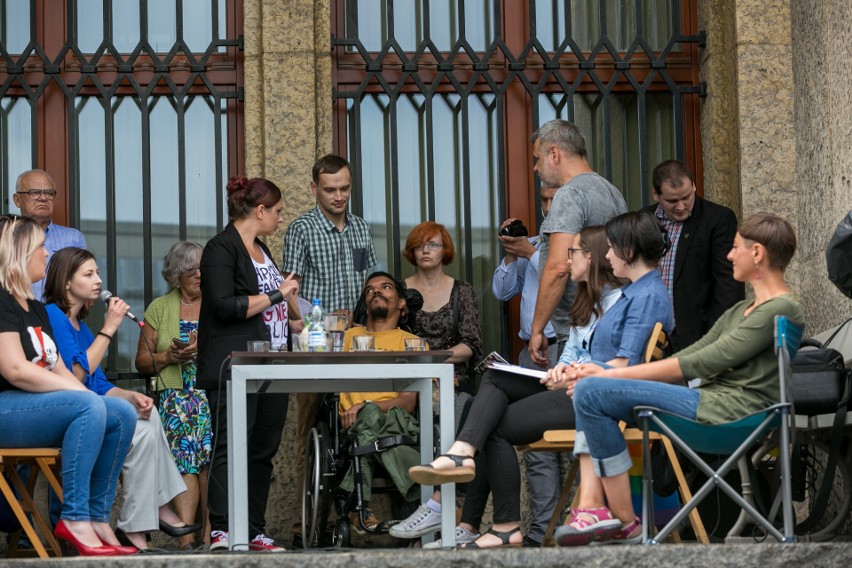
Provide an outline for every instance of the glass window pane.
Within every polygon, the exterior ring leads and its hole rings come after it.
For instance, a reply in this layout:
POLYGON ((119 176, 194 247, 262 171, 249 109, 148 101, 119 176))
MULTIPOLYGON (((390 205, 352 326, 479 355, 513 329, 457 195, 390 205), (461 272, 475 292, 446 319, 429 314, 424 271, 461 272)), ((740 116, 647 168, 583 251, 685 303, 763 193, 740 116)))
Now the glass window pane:
POLYGON ((204 97, 187 98, 188 104, 185 114, 185 125, 186 139, 184 149, 186 157, 186 216, 187 238, 203 243, 216 233, 216 201, 210 197, 223 183, 215 178, 215 152, 220 151, 215 136, 214 115, 208 99, 204 97))
POLYGON ((390 191, 390 164, 386 154, 386 112, 388 108, 388 96, 377 96, 364 98, 359 106, 353 105, 349 110, 350 121, 354 120, 362 126, 358 146, 361 160, 359 174, 361 178, 360 185, 354 186, 354 191, 362 193, 354 199, 361 199, 363 216, 371 228, 378 261, 390 267, 391 271, 397 268, 392 265, 396 243, 391 242, 391 227, 390 202, 388 195, 390 191))
POLYGON ((31 35, 30 24, 30 0, 0 1, 0 43, 9 54, 19 54, 23 52, 30 40, 31 35))
POLYGON ((174 0, 148 0, 148 41, 154 50, 158 53, 168 53, 171 49, 176 41, 176 8, 174 0))
POLYGON ((140 40, 140 8, 138 3, 134 2, 112 2, 112 35, 113 43, 120 54, 130 54, 137 46, 140 40))
POLYGON ((424 39, 425 31, 424 21, 427 17, 430 24, 430 38, 439 51, 450 52, 462 36, 461 21, 464 25, 464 38, 475 51, 484 52, 494 38, 494 26, 493 0, 469 0, 462 2, 455 0, 432 0, 429 4, 429 14, 424 13, 424 2, 407 0, 402 1, 386 0, 351 0, 346 4, 348 28, 347 37, 358 37, 368 51, 379 52, 392 33, 404 52, 415 52, 424 39), (392 22, 388 7, 392 6, 392 22))
MULTIPOLYGON (((612 95, 607 98, 599 94, 578 94, 572 99, 574 120, 586 137, 589 162, 600 174, 611 170, 610 181, 624 194, 629 209, 637 209, 649 203, 650 171, 661 161, 675 157, 674 108, 674 99, 671 93, 648 94, 644 98, 645 119, 643 136, 639 131, 639 119, 640 97, 635 94, 612 95), (640 159, 644 156, 647 171, 644 176, 640 168, 640 159), (607 133, 610 138, 610 148, 608 157, 605 139, 607 133), (609 124, 606 123, 606 108, 609 104, 609 124)), ((566 96, 550 94, 539 96, 540 124, 555 118, 570 119, 566 96)))
POLYGON ((587 52, 593 49, 602 35, 600 22, 603 10, 606 26, 606 34, 618 51, 627 51, 637 37, 643 37, 654 51, 662 51, 673 33, 671 4, 674 0, 610 0, 606 1, 592 0, 570 3, 570 9, 566 10, 566 3, 562 0, 535 0, 536 35, 545 49, 555 52, 567 37, 571 38, 583 52, 587 52))
POLYGON ((179 238, 179 195, 177 117, 172 97, 157 97, 149 116, 150 123, 151 197, 152 271, 153 297, 167 293, 167 285, 160 275, 164 255, 179 238))
MULTIPOLYGON (((113 293, 122 297, 136 314, 144 313, 144 240, 142 219, 140 213, 143 209, 142 192, 142 135, 141 112, 135 101, 127 96, 113 105, 115 139, 114 144, 115 164, 116 268, 117 281, 109 284, 114 286, 113 293)), ((139 331, 137 326, 123 325, 117 337, 118 357, 117 362, 118 368, 125 369, 132 367, 135 356, 139 331)), ((106 267, 100 266, 103 273, 106 267)))
MULTIPOLYGON (((192 53, 202 53, 206 51, 213 39, 212 31, 213 11, 211 0, 183 0, 183 38, 192 53)), ((217 38, 223 38, 227 29, 225 25, 225 0, 212 0, 218 4, 217 38)), ((218 50, 223 51, 224 47, 218 50)))
POLYGON ((84 53, 95 53, 102 42, 104 37, 103 20, 103 0, 77 0, 77 25, 76 34, 78 47, 84 53))
POLYGON ((0 181, 5 187, 2 193, 7 197, 7 211, 11 213, 20 213, 12 198, 15 191, 15 185, 17 178, 22 172, 32 169, 33 159, 31 145, 32 141, 31 122, 31 106, 26 98, 8 98, 0 99, 0 181))

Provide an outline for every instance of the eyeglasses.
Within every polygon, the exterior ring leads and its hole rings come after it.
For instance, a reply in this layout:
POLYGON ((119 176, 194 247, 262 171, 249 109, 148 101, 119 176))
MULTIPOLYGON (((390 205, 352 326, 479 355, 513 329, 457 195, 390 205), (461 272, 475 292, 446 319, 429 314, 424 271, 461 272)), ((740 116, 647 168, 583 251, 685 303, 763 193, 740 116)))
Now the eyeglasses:
POLYGON ((444 244, 432 241, 428 241, 430 242, 425 243, 418 248, 425 248, 431 250, 435 250, 439 249, 444 248, 444 244))
POLYGON ((30 200, 35 200, 44 199, 49 201, 54 200, 57 194, 56 190, 52 189, 32 189, 27 191, 22 191, 16 192, 20 195, 27 195, 30 200))
POLYGON ((590 251, 586 249, 580 248, 570 248, 569 247, 568 252, 569 259, 572 259, 575 252, 579 252, 583 254, 588 254, 590 251))
POLYGON ((193 266, 187 267, 183 272, 184 275, 192 275, 196 273, 196 272, 201 270, 199 265, 195 265, 193 266))

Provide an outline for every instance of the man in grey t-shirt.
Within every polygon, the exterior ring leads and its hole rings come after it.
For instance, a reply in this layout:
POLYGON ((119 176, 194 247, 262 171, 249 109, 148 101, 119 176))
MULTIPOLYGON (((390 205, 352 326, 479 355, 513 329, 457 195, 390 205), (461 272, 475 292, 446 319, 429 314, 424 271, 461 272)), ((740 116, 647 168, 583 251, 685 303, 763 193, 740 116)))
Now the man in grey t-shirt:
POLYGON ((547 363, 546 353, 547 343, 543 331, 549 320, 557 333, 560 354, 570 331, 569 313, 573 299, 573 285, 569 280, 568 255, 575 235, 587 226, 602 225, 617 215, 627 212, 626 202, 620 192, 608 181, 593 171, 588 162, 584 136, 574 124, 563 120, 552 120, 539 128, 530 139, 533 144, 534 168, 543 184, 560 187, 553 200, 549 214, 541 226, 540 232, 543 238, 543 246, 540 253, 540 283, 528 349, 532 360, 541 366, 547 363))

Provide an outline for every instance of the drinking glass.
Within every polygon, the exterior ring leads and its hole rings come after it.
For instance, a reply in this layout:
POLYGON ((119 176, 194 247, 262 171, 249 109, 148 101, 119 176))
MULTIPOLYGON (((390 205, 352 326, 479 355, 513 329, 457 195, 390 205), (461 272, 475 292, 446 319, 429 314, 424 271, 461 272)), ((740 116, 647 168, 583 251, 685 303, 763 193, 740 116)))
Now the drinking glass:
POLYGON ((375 339, 373 336, 365 335, 353 336, 352 347, 352 351, 374 351, 375 339))
POLYGON ((405 346, 405 351, 426 351, 427 345, 426 340, 422 338, 407 338, 404 340, 405 346))

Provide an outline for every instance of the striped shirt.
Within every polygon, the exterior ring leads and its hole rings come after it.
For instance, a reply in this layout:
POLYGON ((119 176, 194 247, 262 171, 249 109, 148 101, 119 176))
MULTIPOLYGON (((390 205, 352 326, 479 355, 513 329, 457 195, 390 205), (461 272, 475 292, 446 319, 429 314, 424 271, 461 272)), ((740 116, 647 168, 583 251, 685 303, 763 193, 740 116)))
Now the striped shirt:
POLYGON ((661 206, 658 205, 654 213, 656 217, 662 221, 667 232, 670 243, 670 248, 660 261, 660 269, 662 277, 670 298, 673 299, 673 285, 674 279, 676 250, 683 227, 683 221, 673 221, 668 218, 661 206))
POLYGON ((345 225, 341 232, 320 210, 318 206, 293 221, 286 231, 282 274, 292 272, 301 277, 300 294, 307 299, 319 298, 326 312, 340 309, 353 310, 361 293, 369 269, 376 265, 377 261, 370 228, 363 219, 347 212, 345 225))

